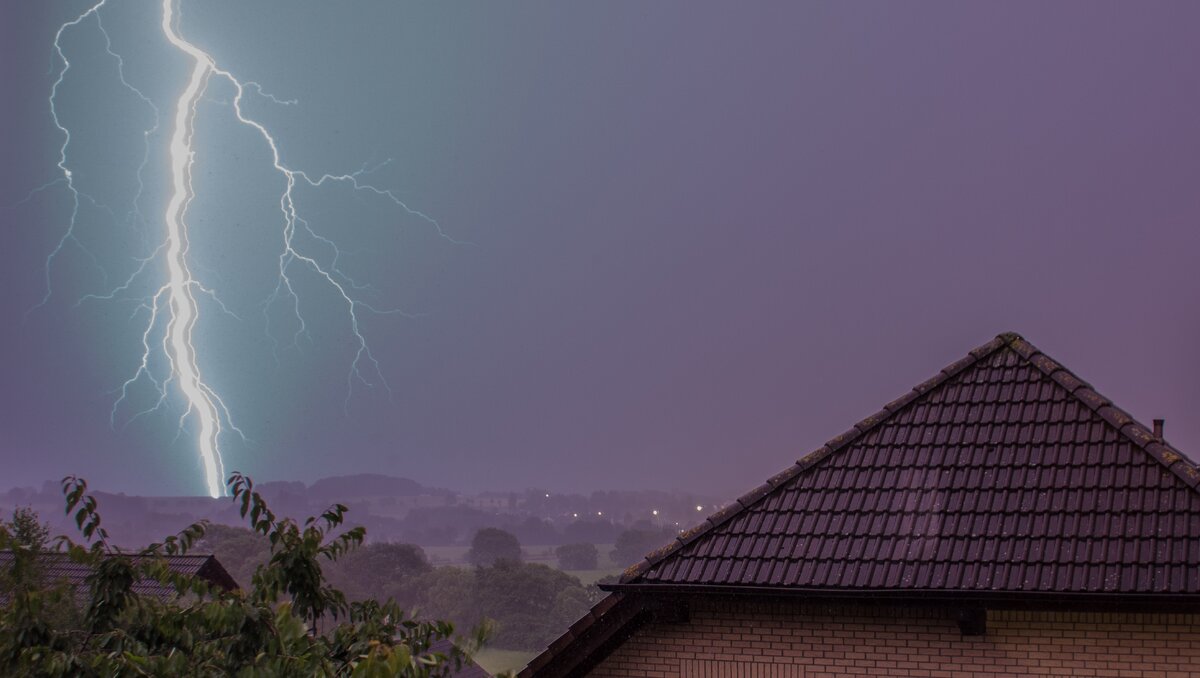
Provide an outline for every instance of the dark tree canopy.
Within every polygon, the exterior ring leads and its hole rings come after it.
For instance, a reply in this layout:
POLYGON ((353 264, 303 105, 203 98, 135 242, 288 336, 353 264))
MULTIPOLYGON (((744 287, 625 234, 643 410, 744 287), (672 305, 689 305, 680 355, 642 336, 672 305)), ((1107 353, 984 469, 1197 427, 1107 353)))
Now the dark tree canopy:
POLYGON ((599 555, 596 545, 589 543, 575 543, 559 546, 554 550, 560 567, 566 570, 592 570, 597 568, 599 555))
POLYGON ((247 528, 216 524, 208 524, 205 529, 205 534, 196 542, 195 551, 213 554, 226 570, 240 586, 245 587, 251 583, 254 574, 258 567, 268 562, 271 552, 271 544, 265 536, 247 528))
POLYGON ((539 648, 546 645, 587 612, 590 606, 586 591, 577 578, 547 566, 538 564, 524 564, 509 560, 498 560, 494 566, 479 568, 475 571, 474 596, 480 612, 484 617, 495 621, 493 641, 498 647, 525 648, 539 648))
POLYGON ((496 528, 483 528, 476 532, 472 540, 472 545, 466 556, 468 561, 477 567, 488 567, 501 560, 517 562, 522 560, 521 546, 516 536, 506 531, 496 528))
POLYGON ((363 600, 382 597, 394 597, 408 580, 428 572, 432 569, 424 552, 420 547, 412 544, 372 543, 350 552, 331 567, 328 574, 330 581, 342 589, 350 600, 363 600))
POLYGON ((6 526, 10 533, 12 539, 21 547, 35 551, 42 550, 49 539, 49 527, 41 522, 36 512, 28 507, 19 507, 14 510, 11 519, 6 526))
POLYGON ((610 558, 616 566, 626 567, 645 557, 646 554, 668 543, 676 537, 676 532, 668 528, 662 529, 633 529, 624 531, 617 537, 613 550, 610 554, 610 558))

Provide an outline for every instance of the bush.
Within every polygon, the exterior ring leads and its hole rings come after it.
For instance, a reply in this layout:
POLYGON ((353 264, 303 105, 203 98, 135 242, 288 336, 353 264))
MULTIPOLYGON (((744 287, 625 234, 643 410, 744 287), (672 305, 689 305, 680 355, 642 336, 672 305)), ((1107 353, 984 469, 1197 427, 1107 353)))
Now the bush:
POLYGON ((596 546, 590 543, 564 544, 556 548, 555 552, 560 568, 567 570, 592 570, 597 568, 599 555, 596 546))

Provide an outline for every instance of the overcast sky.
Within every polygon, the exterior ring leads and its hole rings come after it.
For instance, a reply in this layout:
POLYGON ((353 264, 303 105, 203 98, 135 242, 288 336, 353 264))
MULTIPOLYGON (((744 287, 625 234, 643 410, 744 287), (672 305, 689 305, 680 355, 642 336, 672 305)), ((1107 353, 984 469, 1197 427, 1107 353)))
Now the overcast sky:
MULTIPOLYGON (((344 305, 312 275, 296 274, 309 334, 296 341, 286 304, 266 304, 278 280, 281 183, 262 140, 232 118, 230 86, 214 80, 196 114, 196 200, 189 216, 195 270, 238 318, 207 304, 196 335, 199 365, 250 441, 228 440, 225 465, 267 481, 377 471, 456 488, 676 488, 739 495, 1001 331, 1019 332, 1143 421, 1165 416, 1167 439, 1197 459, 1200 400, 1200 227, 1200 5, 1193 3, 722 3, 670 2, 543 3, 223 2, 184 2, 179 31, 229 70, 293 106, 253 97, 247 107, 276 135, 286 164, 320 175, 386 164, 363 178, 437 221, 448 236, 378 195, 331 185, 297 195, 312 230, 343 247, 338 265, 376 309, 403 309, 409 316, 365 313, 361 328, 391 388, 346 385, 355 346, 344 305)), ((74 133, 67 163, 85 193, 74 241, 51 264, 48 302, 46 259, 69 225, 72 198, 61 183, 22 199, 54 178, 62 142, 46 100, 62 65, 51 48, 56 29, 88 7, 74 2, 5 3, 1 9, 0 249, 5 259, 0 280, 0 486, 32 485, 73 472, 103 488, 153 494, 204 492, 191 431, 176 436, 180 402, 135 418, 153 399, 144 381, 113 411, 122 383, 137 372, 146 317, 138 299, 165 282, 153 263, 128 293, 111 300, 79 300, 117 287, 162 240, 168 114, 186 82, 188 63, 163 40, 156 1, 112 0, 99 12, 128 80, 162 110, 160 128, 146 137, 153 110, 123 85, 95 21, 64 30, 62 46, 72 67, 59 88, 59 120, 74 133), (137 169, 148 149, 139 198, 137 169)), ((312 238, 305 245, 328 263, 333 253, 312 238)))

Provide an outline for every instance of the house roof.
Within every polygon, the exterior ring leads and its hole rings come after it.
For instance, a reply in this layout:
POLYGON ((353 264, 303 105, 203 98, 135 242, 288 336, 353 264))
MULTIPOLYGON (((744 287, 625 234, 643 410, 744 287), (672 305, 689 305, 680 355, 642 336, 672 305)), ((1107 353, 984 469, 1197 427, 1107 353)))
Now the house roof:
POLYGON ((1200 593, 1200 473, 1187 459, 1063 367, 1016 335, 1001 335, 771 479, 625 573, 622 584, 687 584, 845 589, 971 590, 1070 593, 1200 593))
MULTIPOLYGON (((238 588, 237 583, 213 555, 174 555, 162 557, 168 569, 176 573, 198 577, 229 590, 238 588)), ((85 590, 87 577, 94 571, 89 565, 73 561, 66 552, 42 552, 37 555, 42 578, 49 583, 64 582, 78 591, 85 590)), ((143 578, 134 582, 132 589, 134 593, 171 600, 179 595, 173 587, 153 579, 143 578)), ((0 551, 0 572, 12 566, 14 555, 11 551, 0 551)))
MULTIPOLYGON (((619 583, 604 587, 620 593, 700 591, 926 597, 948 596, 1171 597, 1200 595, 1200 470, 1183 455, 1047 355, 1016 334, 1006 333, 983 345, 800 460, 627 570, 619 583)), ((525 673, 550 661, 549 653, 533 660, 525 673)), ((577 623, 567 635, 584 633, 577 623)))

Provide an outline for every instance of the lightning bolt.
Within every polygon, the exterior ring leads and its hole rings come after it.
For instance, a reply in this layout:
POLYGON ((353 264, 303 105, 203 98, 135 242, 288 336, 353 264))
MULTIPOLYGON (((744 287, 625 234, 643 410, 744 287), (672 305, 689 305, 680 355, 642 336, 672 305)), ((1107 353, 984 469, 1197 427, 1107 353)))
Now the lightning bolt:
MULTIPOLYGON (((414 316, 399 309, 381 308, 357 296, 370 287, 356 282, 337 266, 342 252, 334 241, 317 233, 298 211, 296 195, 300 186, 317 189, 330 184, 345 184, 353 190, 387 200, 407 214, 431 225, 442 239, 454 244, 469 244, 450 237, 433 217, 410 207, 392 191, 367 183, 364 178, 378 167, 343 174, 306 172, 285 165, 278 143, 265 125, 246 113, 243 103, 249 93, 278 105, 294 105, 296 101, 275 97, 254 81, 240 79, 180 33, 177 0, 162 0, 160 28, 166 41, 192 64, 184 88, 173 103, 167 152, 169 163, 169 195, 163 215, 164 239, 149 256, 139 259, 135 271, 123 282, 104 293, 86 295, 77 301, 126 299, 138 278, 152 274, 156 262, 165 265, 167 280, 148 295, 137 300, 133 315, 144 313, 147 318, 141 337, 141 359, 135 373, 122 384, 109 417, 115 429, 119 410, 135 385, 147 379, 159 396, 154 404, 130 417, 126 423, 164 407, 174 386, 186 406, 179 420, 179 435, 189 428, 194 434, 206 491, 215 498, 224 494, 224 464, 221 443, 228 431, 246 437, 234 424, 228 406, 202 376, 194 332, 202 314, 197 295, 209 297, 222 312, 237 317, 193 273, 194 262, 189 261, 188 209, 195 196, 191 175, 198 152, 193 145, 199 104, 213 80, 223 80, 234 88, 230 105, 237 122, 255 131, 269 152, 272 166, 284 184, 278 198, 282 223, 277 284, 262 306, 270 337, 269 308, 278 303, 288 303, 297 326, 290 345, 295 346, 309 333, 292 276, 305 270, 332 289, 344 307, 356 349, 347 371, 346 409, 357 384, 392 391, 361 327, 362 314, 414 316), (167 376, 156 375, 153 356, 160 353, 165 359, 167 376), (324 250, 324 254, 306 251, 297 236, 304 237, 324 250)), ((145 150, 137 174, 137 190, 128 219, 146 222, 139 205, 144 189, 142 175, 150 156, 150 140, 160 126, 160 112, 151 99, 126 79, 123 58, 115 51, 99 14, 109 0, 101 0, 74 19, 61 25, 54 38, 54 52, 63 65, 51 88, 50 107, 54 123, 63 136, 57 166, 63 176, 34 190, 40 191, 62 183, 71 196, 72 209, 66 230, 46 260, 46 293, 36 309, 51 299, 51 267, 68 243, 88 252, 76 235, 82 201, 99 204, 77 187, 67 159, 72 134, 59 117, 55 99, 71 65, 60 43, 66 31, 93 17, 104 38, 106 52, 116 60, 120 82, 154 112, 154 124, 144 130, 145 150)))
POLYGON ((194 413, 199 423, 198 446, 208 493, 214 497, 222 496, 224 472, 220 446, 221 422, 217 404, 219 399, 201 377, 192 336, 199 312, 192 290, 195 283, 186 260, 187 247, 186 210, 192 198, 191 172, 195 156, 192 145, 197 104, 216 66, 210 56, 179 36, 174 27, 172 0, 163 0, 162 29, 168 41, 193 59, 194 63, 187 85, 175 104, 174 125, 169 144, 171 194, 165 214, 167 249, 165 253, 169 277, 166 289, 170 320, 167 326, 168 355, 172 373, 187 403, 185 415, 194 413))

